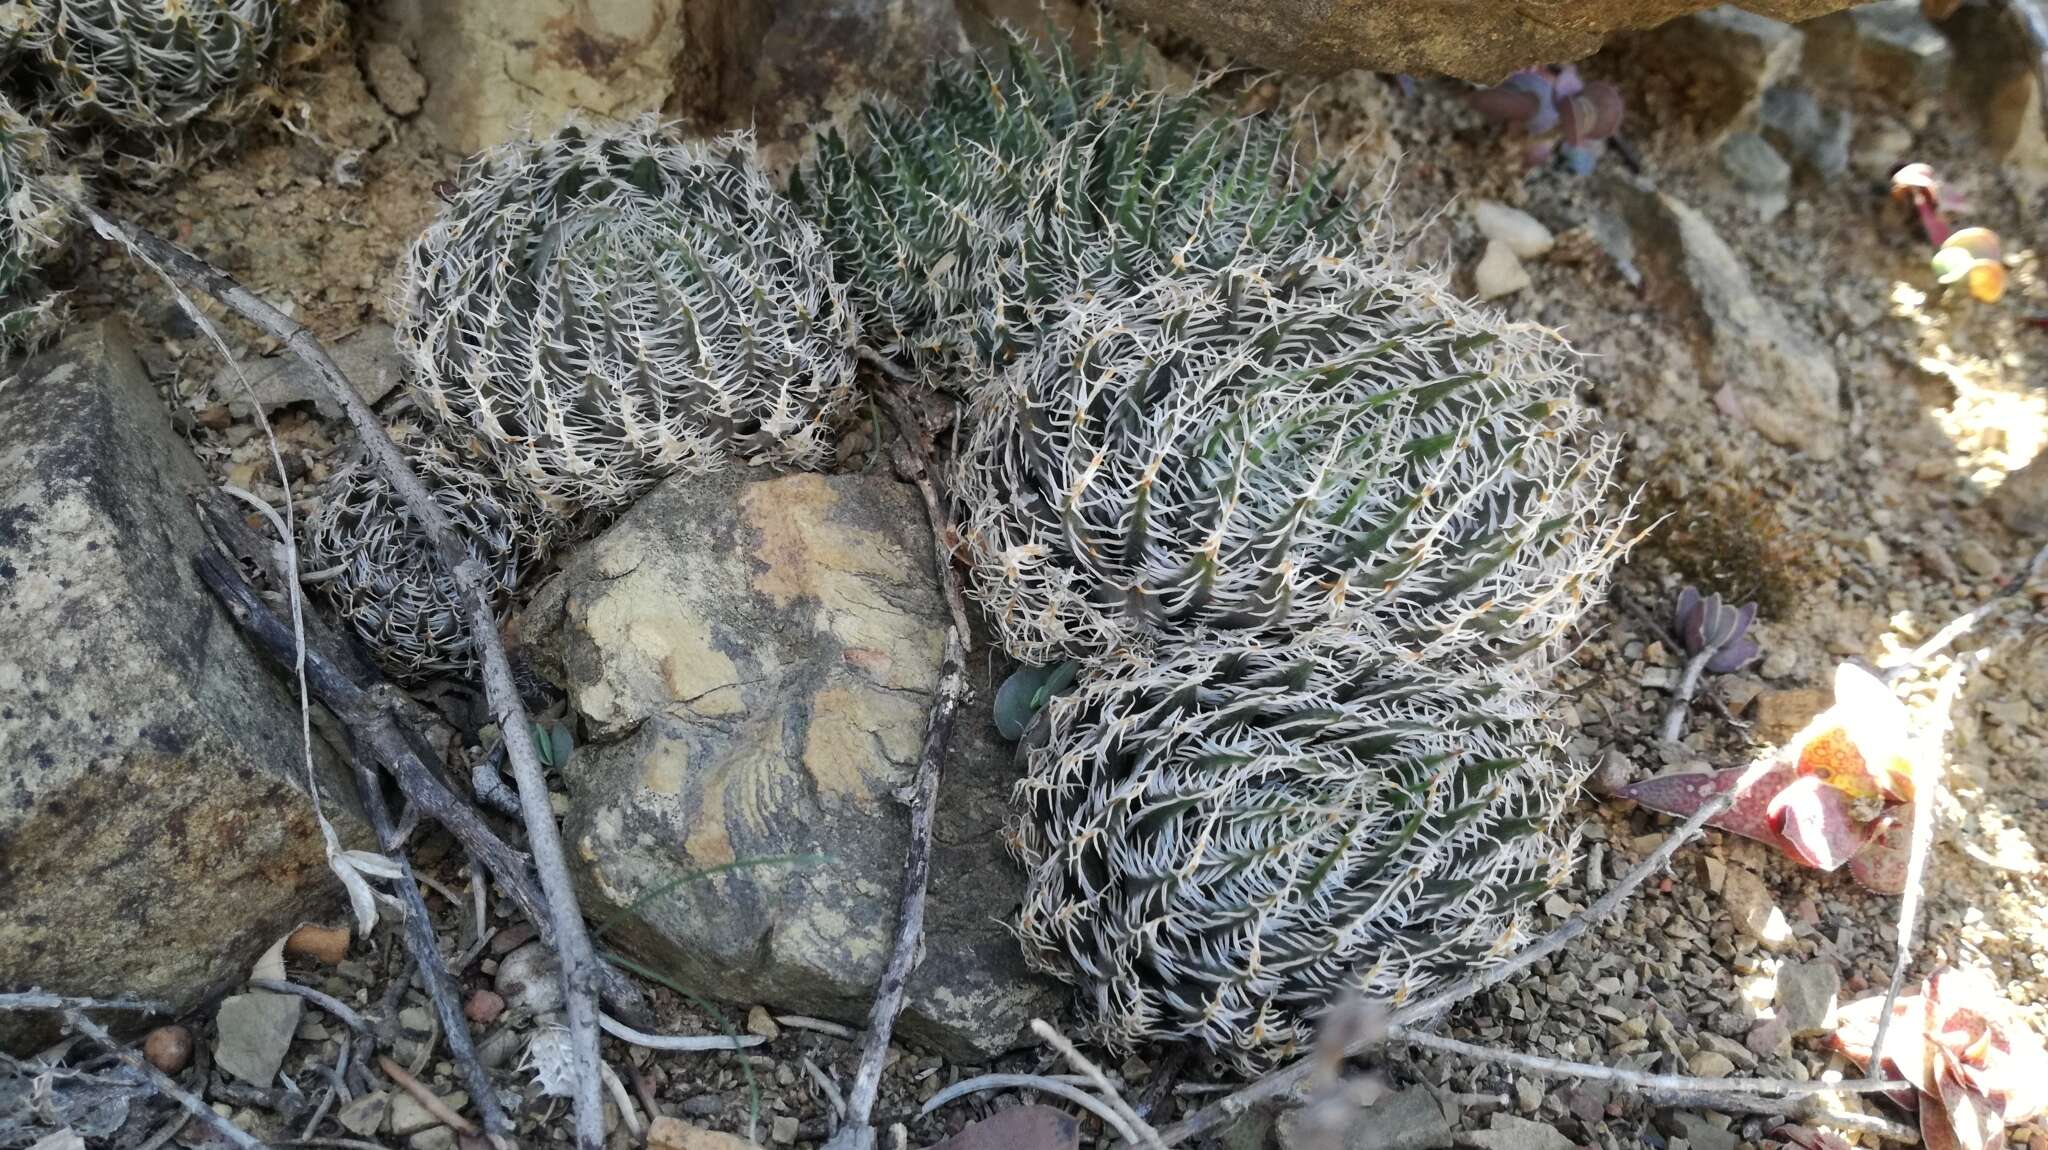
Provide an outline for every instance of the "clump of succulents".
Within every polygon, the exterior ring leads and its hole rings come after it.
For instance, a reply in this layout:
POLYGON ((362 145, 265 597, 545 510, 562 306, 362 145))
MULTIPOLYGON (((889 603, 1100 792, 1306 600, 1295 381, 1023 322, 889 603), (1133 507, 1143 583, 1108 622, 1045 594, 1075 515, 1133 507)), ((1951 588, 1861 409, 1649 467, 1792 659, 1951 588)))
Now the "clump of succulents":
POLYGON ((814 468, 829 459, 832 423, 851 401, 856 326, 820 235, 764 177, 745 134, 702 144, 675 143, 655 120, 599 129, 573 122, 550 136, 520 136, 470 162, 441 213, 406 256, 398 332, 416 400, 458 440, 476 443, 507 476, 545 497, 579 509, 622 506, 668 473, 713 469, 728 458, 814 468))
POLYGON ((163 131, 216 111, 270 66, 286 12, 281 0, 19 0, 27 16, 17 33, 32 55, 39 58, 53 91, 53 113, 68 120, 97 121, 128 129, 163 131))
POLYGON ((1196 641, 1104 663, 1048 704, 1019 788, 1016 838, 1030 871, 1018 932, 1033 964, 1079 983, 1092 1035, 1120 1051, 1158 1040, 1195 1039, 1252 1071, 1307 1049, 1319 1016, 1349 992, 1397 1003, 1517 949, 1522 909, 1566 875, 1572 850, 1557 824, 1576 782, 1539 698, 1513 670, 1451 672, 1396 656, 1364 634, 1342 634, 1275 645, 1230 639, 1196 641))
POLYGON ((1244 253, 1291 247, 1314 238, 1342 239, 1369 224, 1341 193, 1335 169, 1301 161, 1288 121, 1280 119, 1225 120, 1212 114, 1202 94, 1169 94, 1147 85, 1136 59, 1105 50, 1092 66, 1079 66, 1065 50, 1044 61, 1014 38, 1001 62, 944 67, 934 74, 926 106, 913 112, 876 102, 862 107, 859 144, 828 134, 812 167, 793 186, 794 195, 825 225, 870 342, 886 354, 940 374, 1003 364, 1032 344, 1046 315, 1077 294, 1115 294, 1170 272, 1220 268, 1244 253))
MULTIPOLYGON (((398 493, 370 461, 361 458, 340 469, 327 484, 322 506, 306 525, 301 567, 321 574, 320 591, 389 673, 405 682, 473 671, 476 659, 469 628, 452 576, 444 570, 398 493)), ((489 471, 435 440, 413 438, 405 449, 410 465, 451 520, 469 555, 482 563, 502 600, 546 553, 551 544, 566 534, 567 522, 517 487, 497 481, 489 471)))
POLYGON ((35 335, 46 325, 56 299, 43 291, 36 275, 37 267, 61 244, 66 225, 64 207, 35 184, 36 180, 76 183, 57 172, 46 135, 0 96, 0 354, 19 344, 33 342, 35 335))
POLYGON ((952 486, 974 588, 1010 653, 1029 663, 1098 659, 1122 648, 1210 630, 1283 637, 1326 626, 1371 627, 1429 662, 1510 658, 1559 636, 1595 594, 1620 547, 1620 518, 1602 507, 1615 451, 1573 396, 1575 376, 1558 344, 1452 300, 1428 277, 1391 264, 1301 251, 1261 263, 1246 260, 1213 274, 1173 276, 1125 296, 1076 302, 1030 352, 977 392, 952 486))
POLYGON ((1584 81, 1573 65, 1527 69, 1513 73, 1499 85, 1469 93, 1468 101, 1491 120, 1518 128, 1522 133, 1523 161, 1530 167, 1543 166, 1561 154, 1572 173, 1586 175, 1594 168, 1605 142, 1617 133, 1625 110, 1620 90, 1605 81, 1584 81))

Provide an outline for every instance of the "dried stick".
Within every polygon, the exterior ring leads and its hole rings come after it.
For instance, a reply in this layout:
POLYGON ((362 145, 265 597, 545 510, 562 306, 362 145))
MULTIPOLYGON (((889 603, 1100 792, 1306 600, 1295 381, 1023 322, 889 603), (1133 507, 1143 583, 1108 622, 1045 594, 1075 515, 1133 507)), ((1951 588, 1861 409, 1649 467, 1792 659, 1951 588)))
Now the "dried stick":
POLYGON ((384 851, 398 862, 400 876, 393 882, 403 911, 402 939, 417 968, 445 1038, 446 1044, 478 1109, 485 1133, 499 1146, 508 1146, 514 1129, 473 1044, 459 998, 459 992, 439 950, 431 918, 385 802, 380 777, 364 754, 352 755, 360 801, 384 851))
MULTIPOLYGON (((1498 965, 1470 974, 1446 989, 1391 1014, 1389 1028, 1405 1028, 1435 1016, 1561 950, 1579 936, 1620 909, 1637 887, 1664 869, 1678 849, 1698 836, 1708 821, 1732 805, 1772 768, 1773 760, 1765 757, 1752 764, 1728 791, 1709 800, 1599 900, 1570 917, 1555 930, 1498 965)), ((1224 1125, 1252 1106, 1288 1095, 1312 1075, 1320 1062, 1314 1056, 1302 1058, 1264 1076, 1240 1090, 1208 1104, 1159 1133, 1163 1143, 1170 1147, 1224 1125)), ((1370 1037, 1347 1050, 1347 1054, 1361 1054, 1372 1045, 1370 1037)))
POLYGON ((1149 1150, 1164 1150, 1158 1134, 1123 1098, 1120 1092, 1096 1064, 1081 1054, 1074 1044, 1042 1019, 1032 1019, 1031 1030, 1058 1053, 1098 1091, 1104 1102, 1119 1114, 1125 1126, 1138 1134, 1138 1144, 1149 1150))
POLYGON ((1543 1076, 1611 1082, 1641 1092, 1677 1092, 1762 1095, 1789 1098, 1832 1093, 1879 1093, 1899 1090, 1900 1082, 1836 1081, 1731 1077, 1705 1078, 1680 1075, 1649 1074, 1601 1064, 1575 1062, 1473 1044, 1440 1035, 1394 1029, 1388 1039, 1481 1061, 1509 1066, 1543 1076))
MULTIPOLYGON (((548 905, 528 868, 526 856, 506 844, 468 801, 448 786, 430 749, 399 722, 396 704, 400 696, 344 648, 328 645, 320 627, 310 626, 306 635, 305 670, 311 691, 390 773, 403 794, 452 833, 472 858, 483 865, 537 929, 542 944, 554 947, 554 928, 548 905)), ((221 551, 203 551, 196 561, 200 576, 246 633, 283 665, 290 666, 296 658, 292 632, 244 578, 229 554, 238 554, 261 563, 261 552, 247 545, 237 521, 202 501, 202 520, 215 532, 221 551)), ((615 1011, 636 1023, 652 1023, 652 1013, 637 985, 600 959, 599 992, 615 1011)))
POLYGON ((665 1052, 694 1052, 744 1049, 767 1041, 759 1035, 699 1035, 677 1036, 649 1034, 638 1031, 606 1015, 600 1014, 600 1024, 604 1031, 627 1044, 665 1052))
POLYGON ((129 1048, 113 1039, 108 1033, 77 1009, 66 1009, 65 1015, 66 1024, 110 1052, 126 1066, 145 1075, 155 1088, 188 1112, 211 1126, 240 1150, 267 1150, 264 1144, 217 1113, 202 1100, 129 1048))
POLYGON ((871 1123, 882 1071, 896 1016, 900 1012, 922 937, 938 786, 955 711, 965 688, 965 658, 972 631, 949 546, 953 531, 935 483, 915 410, 902 389, 909 376, 881 356, 866 356, 892 382, 876 389, 899 433, 895 464, 898 475, 916 485, 924 502, 933 538, 935 573, 953 618, 945 637, 941 666, 918 762, 911 805, 911 837, 899 905, 896 937, 877 989, 854 1078, 848 1091, 845 1120, 825 1150, 872 1150, 877 1135, 871 1123))
POLYGON ((1897 923, 1895 963, 1877 1021, 1867 1082, 1885 1081, 1883 1069, 1885 1045, 1912 956, 1911 947, 1922 902, 1926 869, 1931 851, 1933 811, 1942 785, 1941 762, 1951 724, 1948 718, 1973 659, 1967 655, 1943 676, 1934 704, 1940 722, 1929 769, 1916 777, 1913 820, 1906 873, 1897 923))
MULTIPOLYGON (((1898 680, 1908 670, 1923 663, 1977 626, 2007 599, 2022 592, 2048 568, 2048 545, 2043 545, 2024 567, 1981 604, 1950 621, 1928 639, 1894 661, 1886 664, 1884 677, 1887 682, 1898 680)), ((2043 47, 2044 68, 2048 68, 2048 47, 2043 47)), ((2048 23, 2048 15, 2041 15, 2041 19, 2048 23)), ((2048 74, 2044 74, 2044 83, 2048 83, 2048 74)))
POLYGON ((212 266, 150 232, 114 220, 76 198, 39 184, 90 222, 99 234, 143 254, 180 280, 199 288, 279 341, 311 368, 329 397, 342 408, 374 464, 395 489, 455 583, 482 667, 486 696, 508 749, 529 841, 555 932, 571 1041, 576 1143, 580 1150, 601 1150, 603 1143, 603 1089, 598 1071, 597 959, 584 924, 550 804, 545 774, 532 740, 532 726, 497 629, 484 565, 467 556, 445 512, 437 505, 371 410, 309 330, 212 266))
POLYGON ((427 1087, 389 1056, 380 1055, 377 1060, 378 1066, 391 1080, 412 1097, 437 1121, 461 1133, 473 1135, 477 1133, 476 1125, 453 1110, 427 1087))
POLYGON ((896 939, 876 992, 856 1073, 848 1094, 846 1122, 827 1145, 827 1150, 870 1150, 876 1135, 870 1122, 894 1022, 901 1009, 922 936, 931 857, 931 841, 939 780, 954 715, 964 687, 965 657, 958 627, 947 627, 940 674, 920 754, 911 809, 911 837, 899 908, 896 939))
POLYGON ((173 1009, 167 1004, 159 1001, 123 996, 105 999, 79 996, 54 995, 33 989, 23 992, 0 993, 0 1011, 21 1011, 34 1010, 53 1011, 96 1010, 100 1009, 130 1011, 154 1014, 171 1014, 173 1009))
POLYGON ((1660 737, 1663 742, 1678 742, 1684 734, 1684 724, 1708 664, 1719 652, 1723 644, 1715 638, 1709 638, 1702 650, 1696 653, 1688 660, 1679 683, 1674 690, 1663 719, 1660 737))
POLYGON ((255 989, 299 996, 360 1034, 373 1034, 370 1024, 355 1010, 332 996, 311 987, 283 980, 263 978, 250 978, 247 985, 255 989))
POLYGON ((1784 1117, 1805 1122, 1816 1122, 1911 1145, 1918 1145, 1921 1137, 1915 1128, 1874 1115, 1833 1110, 1825 1107, 1818 1096, 1786 1099, 1680 1091, 1652 1091, 1647 1092, 1647 1100, 1655 1105, 1681 1109, 1709 1109, 1727 1113, 1748 1113, 1784 1117))
POLYGON ((963 1080, 941 1090, 923 1104, 918 1115, 927 1115, 949 1102, 971 1094, 1006 1089, 1028 1089, 1062 1098, 1081 1106, 1095 1115, 1129 1145, 1142 1145, 1139 1133, 1128 1126, 1121 1115, 1105 1101, 1086 1090, 1058 1079, 1039 1075, 997 1073, 963 1080))

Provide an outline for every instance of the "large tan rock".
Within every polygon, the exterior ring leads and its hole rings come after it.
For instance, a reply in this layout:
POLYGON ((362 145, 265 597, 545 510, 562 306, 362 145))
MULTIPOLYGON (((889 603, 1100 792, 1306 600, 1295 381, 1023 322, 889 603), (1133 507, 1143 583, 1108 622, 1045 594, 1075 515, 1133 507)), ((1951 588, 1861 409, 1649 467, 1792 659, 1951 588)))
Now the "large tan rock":
MULTIPOLYGON (((890 946, 908 837, 908 811, 895 794, 911 782, 939 666, 944 619, 922 507, 914 491, 883 474, 755 476, 740 471, 670 480, 567 560, 560 579, 556 650, 585 735, 565 771, 571 799, 564 832, 595 921, 634 907, 611 935, 700 994, 861 1022, 890 946)), ((995 737, 986 696, 962 704, 942 783, 923 957, 911 980, 902 1033, 959 1058, 981 1060, 1014 1044, 1033 1013, 1051 1008, 1051 986, 1028 975, 1004 924, 1020 898, 1023 878, 1002 845, 1013 756, 995 737)))
MULTIPOLYGON (((255 956, 304 917, 326 912, 338 898, 307 798, 296 701, 197 579, 191 558, 205 542, 188 499, 207 479, 174 428, 124 333, 111 322, 82 331, 0 384, 0 653, 0 974, 9 984, 83 995, 137 994, 188 1009, 231 980, 243 977, 255 956)), ((329 817, 356 834, 351 794, 324 743, 317 746, 329 817)), ((28 1029, 25 1015, 0 1015, 0 1045, 30 1046, 49 1032, 28 1029)))
POLYGON ((465 153, 497 144, 523 121, 547 132, 573 110, 616 119, 663 109, 677 88, 679 61, 694 42, 692 21, 726 4, 725 0, 385 0, 379 5, 381 35, 409 51, 427 85, 421 113, 447 147, 465 153))
MULTIPOLYGON (((1282 71, 1324 73, 1356 68, 1409 73, 1439 72, 1482 83, 1493 83, 1517 68, 1568 61, 1594 53, 1610 33, 1655 27, 1679 16, 1716 6, 1701 0, 1440 0, 1429 4, 1404 0, 1241 0, 1232 4, 1204 0, 1119 0, 1117 11, 1126 18, 1193 37, 1218 50, 1282 71)), ((1734 7, 1781 20, 1801 21, 1847 7, 1854 0, 1750 0, 1734 7)))

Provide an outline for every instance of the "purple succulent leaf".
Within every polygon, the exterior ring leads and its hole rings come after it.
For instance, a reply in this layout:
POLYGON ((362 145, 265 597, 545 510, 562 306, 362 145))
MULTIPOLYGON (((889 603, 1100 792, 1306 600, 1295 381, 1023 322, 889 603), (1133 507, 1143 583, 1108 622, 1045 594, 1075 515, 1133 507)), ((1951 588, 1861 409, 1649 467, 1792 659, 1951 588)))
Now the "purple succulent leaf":
POLYGON ((1547 164, 1555 154, 1558 142, 1554 136, 1529 139, 1525 144, 1523 150, 1524 161, 1527 166, 1533 168, 1547 164))
POLYGON ((1618 89, 1604 82, 1595 82, 1585 86, 1584 90, 1566 99, 1561 96, 1558 101, 1561 127, 1569 144, 1579 145, 1609 138, 1619 129, 1624 109, 1623 101, 1618 89))
POLYGON ((1566 64, 1552 69, 1549 79, 1550 85, 1558 101, 1567 100, 1579 94, 1586 86, 1574 65, 1566 64))
POLYGON ((1527 123, 1543 109, 1543 98, 1533 93, 1503 86, 1466 93, 1467 102, 1487 118, 1504 123, 1527 123))
POLYGON ((1593 146, 1578 144, 1566 144, 1561 150, 1569 171, 1576 176, 1587 176, 1593 171, 1597 163, 1599 153, 1593 146))
POLYGON ((1753 639, 1741 638, 1722 647, 1706 664, 1706 671, 1716 674, 1726 674, 1742 669, 1755 659, 1760 653, 1760 645, 1753 639))
POLYGON ((1696 587, 1689 585, 1682 589, 1678 596, 1673 616, 1675 629, 1682 633, 1688 629, 1690 616, 1701 604, 1701 595, 1696 587))
POLYGON ((1747 631, 1755 619, 1757 611, 1757 604, 1752 601, 1743 605, 1738 612, 1728 642, 1733 642, 1740 639, 1747 631))

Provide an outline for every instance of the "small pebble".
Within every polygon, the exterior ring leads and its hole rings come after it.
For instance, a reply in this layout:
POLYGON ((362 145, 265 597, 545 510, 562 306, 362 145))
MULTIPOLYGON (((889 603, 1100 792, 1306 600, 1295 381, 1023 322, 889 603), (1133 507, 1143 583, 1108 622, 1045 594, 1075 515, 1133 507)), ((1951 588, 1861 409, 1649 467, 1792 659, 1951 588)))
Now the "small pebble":
POLYGON ((1972 573, 1984 579, 2001 574, 2003 566, 1995 555, 1979 540, 1968 538, 1955 549, 1955 558, 1972 573))
POLYGON ((1488 240, 1502 244, 1518 259, 1536 258, 1550 252, 1555 245, 1555 238, 1549 229, 1527 213, 1492 200, 1479 200, 1472 204, 1471 214, 1478 229, 1488 240))
POLYGON ((287 956, 306 957, 329 966, 337 965, 345 959, 352 935, 347 928, 308 924, 295 929, 286 941, 284 951, 287 956))
POLYGON ((780 1028, 766 1008, 760 1005, 755 1005, 749 1011, 746 1022, 746 1028, 749 1033, 773 1041, 780 1036, 780 1028))
POLYGON ((464 1014, 471 1022, 486 1026, 494 1021, 505 1008, 505 999, 493 991, 485 989, 478 989, 471 994, 464 1005, 464 1014))
POLYGON ((1490 300, 1516 293, 1530 286, 1532 281, 1513 251, 1505 243, 1495 240, 1489 242, 1482 258, 1474 269, 1474 288, 1479 297, 1484 300, 1490 300))
POLYGON ((494 933, 489 943, 489 951, 495 957, 502 957, 534 940, 538 935, 537 929, 531 923, 522 923, 502 928, 494 933))
POLYGON ((771 1121, 771 1137, 774 1142, 785 1145, 795 1143, 800 1125, 796 1117, 788 1115, 778 1115, 771 1121))
POLYGON ((190 1062, 194 1050, 190 1031, 184 1026, 172 1025, 157 1028, 149 1033, 144 1043, 144 1056, 152 1066, 166 1074, 174 1075, 182 1071, 190 1062))

